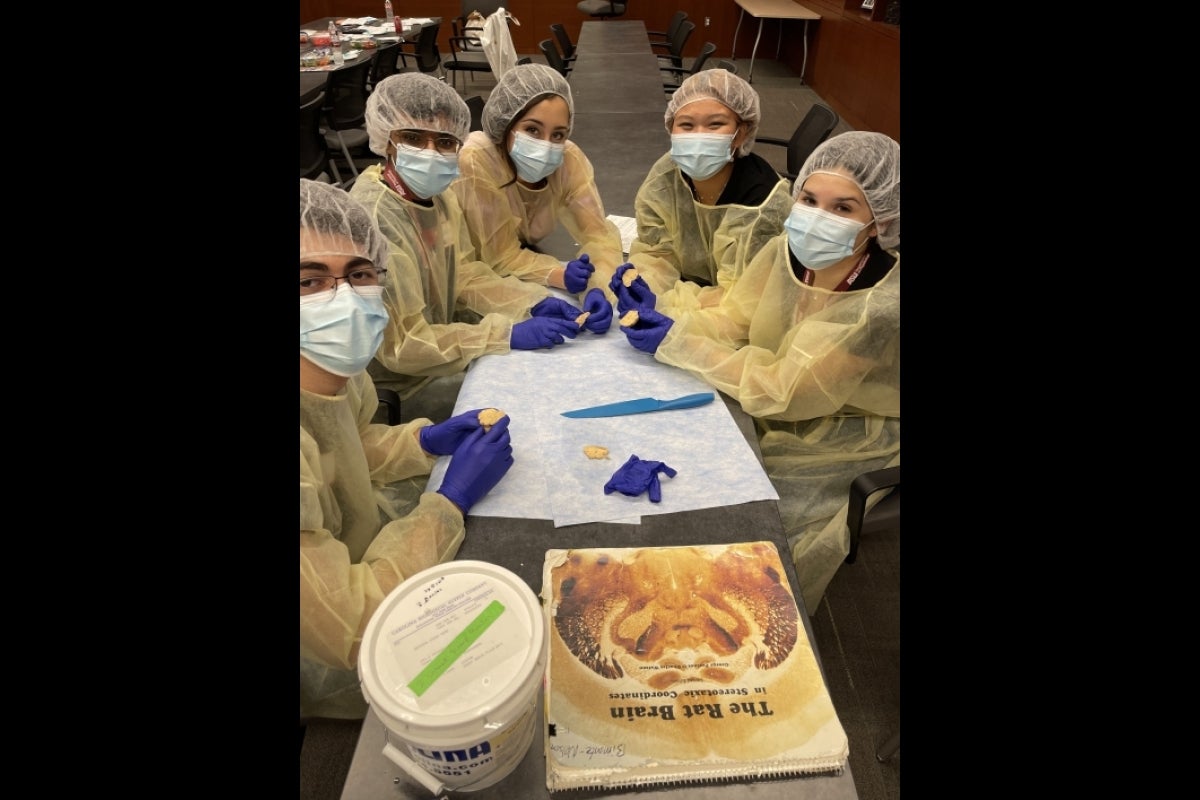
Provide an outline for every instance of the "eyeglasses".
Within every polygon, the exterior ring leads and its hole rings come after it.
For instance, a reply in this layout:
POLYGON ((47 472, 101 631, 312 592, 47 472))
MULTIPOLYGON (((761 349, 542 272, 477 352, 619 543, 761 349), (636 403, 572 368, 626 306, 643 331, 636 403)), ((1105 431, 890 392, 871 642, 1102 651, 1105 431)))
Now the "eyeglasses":
POLYGON ((299 283, 300 287, 300 296, 314 295, 331 289, 335 289, 338 281, 345 281, 350 285, 351 289, 357 291, 355 287, 378 286, 387 272, 386 268, 365 267, 355 269, 343 277, 320 274, 301 275, 299 283))
POLYGON ((401 130, 396 133, 400 144, 417 149, 426 149, 429 143, 432 143, 437 152, 443 155, 452 155, 458 153, 461 143, 456 137, 443 133, 419 130, 401 130))

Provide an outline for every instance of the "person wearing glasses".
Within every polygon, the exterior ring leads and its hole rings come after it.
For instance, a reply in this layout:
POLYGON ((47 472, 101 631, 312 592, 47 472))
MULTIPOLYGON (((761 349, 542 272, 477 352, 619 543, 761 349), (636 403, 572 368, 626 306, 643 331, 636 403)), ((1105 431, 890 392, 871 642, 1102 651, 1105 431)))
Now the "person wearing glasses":
POLYGON ((369 370, 377 385, 396 390, 403 399, 411 396, 433 378, 461 373, 471 361, 483 355, 555 347, 583 330, 576 320, 587 309, 586 329, 603 334, 611 323, 612 308, 601 289, 589 293, 582 309, 551 295, 547 289, 510 276, 504 278, 478 258, 454 192, 446 191, 458 174, 458 152, 471 124, 469 107, 452 87, 425 73, 400 73, 381 80, 367 100, 365 117, 371 151, 384 157, 384 162, 363 170, 349 192, 372 214, 390 245, 385 301, 390 315, 383 341, 369 370))
POLYGON ((654 295, 639 276, 626 288, 619 271, 613 282, 619 313, 638 308, 638 322, 622 329, 631 345, 661 362, 687 370, 739 402, 756 421, 766 471, 780 496, 779 504, 806 607, 814 614, 827 586, 850 550, 846 518, 849 488, 856 475, 900 464, 900 146, 880 132, 851 131, 827 139, 808 157, 794 183, 794 201, 780 233, 765 244, 716 307, 673 316, 656 308, 654 295))
POLYGON ((570 85, 558 71, 542 63, 519 64, 503 73, 489 95, 481 116, 482 130, 469 133, 460 154, 460 177, 451 185, 465 213, 472 240, 481 258, 499 273, 577 294, 590 287, 604 289, 623 257, 620 233, 607 216, 595 182, 593 166, 581 149, 569 139, 573 127, 574 107, 570 85), (538 249, 538 244, 561 224, 579 245, 576 257, 565 264, 538 249))
POLYGON ((342 189, 325 183, 300 179, 300 581, 301 718, 359 719, 365 716, 366 702, 358 688, 356 655, 367 622, 384 597, 410 575, 455 557, 465 535, 464 519, 472 506, 495 486, 513 464, 507 415, 484 432, 475 409, 434 425, 424 417, 396 426, 371 423, 378 404, 374 385, 365 370, 381 340, 389 315, 384 298, 388 245, 371 216, 342 189), (382 502, 379 489, 390 482, 430 474, 437 456, 453 456, 439 490, 421 494, 417 507, 403 514, 382 502))
POLYGON ((761 116, 759 96, 749 83, 724 69, 709 69, 690 75, 670 97, 663 120, 671 137, 671 149, 653 165, 634 199, 638 233, 631 245, 628 259, 659 299, 660 308, 681 311, 715 305, 726 288, 734 283, 750 259, 780 231, 792 205, 789 184, 766 160, 752 151, 761 116))

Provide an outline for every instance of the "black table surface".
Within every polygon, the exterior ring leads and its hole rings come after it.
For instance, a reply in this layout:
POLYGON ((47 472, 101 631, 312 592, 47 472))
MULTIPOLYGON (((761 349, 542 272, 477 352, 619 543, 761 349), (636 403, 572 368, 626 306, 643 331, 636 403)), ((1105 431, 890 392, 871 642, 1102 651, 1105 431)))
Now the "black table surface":
MULTIPOLYGON (((546 551, 552 549, 615 547, 680 546, 758 541, 767 541, 776 545, 801 613, 808 640, 820 665, 820 657, 807 611, 797 588, 798 582, 775 501, 755 501, 735 505, 643 517, 640 525, 600 522, 554 528, 553 521, 469 516, 466 537, 455 559, 485 561, 503 566, 523 579, 536 595, 540 595, 546 551)), ((816 775, 787 779, 621 790, 577 790, 551 795, 546 787, 546 770, 543 737, 540 732, 514 771, 492 786, 468 793, 462 792, 449 795, 472 800, 519 800, 570 797, 586 800, 602 797, 660 798, 669 800, 858 800, 849 764, 840 775, 816 775)), ((372 710, 366 718, 340 800, 376 800, 380 798, 425 798, 433 796, 382 754, 387 730, 372 710)), ((742 432, 761 461, 753 420, 731 399, 720 394, 742 432)), ((544 694, 539 690, 535 719, 544 719, 544 694)))
POLYGON ((580 35, 576 43, 576 56, 586 53, 605 53, 609 54, 630 53, 642 53, 651 51, 645 23, 640 20, 607 20, 605 21, 586 21, 582 23, 580 35))
MULTIPOLYGON (((346 60, 342 66, 333 69, 300 71, 300 105, 310 100, 325 87, 328 74, 341 68, 352 66, 364 58, 378 57, 378 53, 396 46, 399 42, 409 40, 422 29, 423 23, 404 29, 403 37, 388 36, 376 37, 377 47, 358 51, 362 54, 353 59, 346 60)), ((299 26, 301 30, 311 30, 326 31, 330 22, 341 17, 324 17, 299 26)), ((442 18, 438 17, 430 17, 436 23, 440 23, 442 18)), ((300 45, 300 52, 304 52, 306 45, 300 45)))

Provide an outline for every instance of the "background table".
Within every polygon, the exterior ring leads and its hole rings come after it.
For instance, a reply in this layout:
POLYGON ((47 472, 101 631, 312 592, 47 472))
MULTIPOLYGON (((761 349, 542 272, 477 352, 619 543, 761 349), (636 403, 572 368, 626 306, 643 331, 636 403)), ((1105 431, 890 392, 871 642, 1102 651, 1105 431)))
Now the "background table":
MULTIPOLYGON (((403 28, 403 36, 373 36, 377 44, 376 48, 358 51, 362 54, 355 58, 346 60, 342 66, 321 70, 300 71, 300 104, 302 105, 326 87, 326 79, 329 73, 358 63, 359 59, 373 56, 378 58, 383 52, 397 46, 400 42, 407 41, 422 29, 423 23, 412 26, 403 28)), ((325 17, 301 25, 300 30, 316 30, 324 32, 328 29, 328 23, 341 17, 325 17)), ((433 23, 441 24, 441 17, 431 17, 433 23)), ((301 53, 308 46, 300 45, 301 53)), ((346 49, 343 43, 343 52, 346 49)))
MULTIPOLYGON (((802 83, 807 59, 807 29, 809 20, 820 20, 819 14, 791 0, 734 0, 741 9, 731 49, 731 59, 736 60, 736 45, 742 19, 747 12, 759 19, 759 26, 751 56, 749 68, 746 81, 752 83, 753 66, 758 44, 762 33, 763 19, 768 18, 783 20, 795 19, 804 20, 804 54, 800 76, 802 83)), ((781 21, 777 46, 776 61, 781 53, 782 27, 781 21)))

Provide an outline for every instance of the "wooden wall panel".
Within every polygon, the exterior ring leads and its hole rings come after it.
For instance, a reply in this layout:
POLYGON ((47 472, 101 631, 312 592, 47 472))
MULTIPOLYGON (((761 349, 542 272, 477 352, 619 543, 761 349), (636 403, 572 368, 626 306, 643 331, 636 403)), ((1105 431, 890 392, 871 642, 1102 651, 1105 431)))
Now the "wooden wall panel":
MULTIPOLYGON (((855 129, 883 132, 900 142, 900 27, 869 20, 870 15, 855 8, 845 9, 846 0, 806 0, 801 4, 822 15, 821 21, 809 23, 809 51, 804 81, 828 103, 855 129)), ((794 46, 789 47, 789 34, 785 27, 782 60, 798 73, 803 62, 802 25, 787 22, 796 28, 794 46)), ((761 56, 767 39, 767 22, 759 52, 761 56)))

